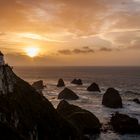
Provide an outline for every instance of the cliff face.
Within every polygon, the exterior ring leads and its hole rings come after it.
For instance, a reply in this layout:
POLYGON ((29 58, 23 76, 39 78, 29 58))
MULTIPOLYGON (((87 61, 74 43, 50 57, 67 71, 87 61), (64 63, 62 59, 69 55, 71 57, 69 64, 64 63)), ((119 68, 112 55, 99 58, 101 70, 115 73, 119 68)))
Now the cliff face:
POLYGON ((11 67, 7 66, 0 66, 0 94, 7 94, 9 92, 13 92, 13 88, 15 83, 16 83, 16 78, 15 80, 14 73, 10 71, 12 71, 11 67))
MULTIPOLYGON (((0 130, 1 130, 3 126, 8 133, 11 130, 10 134, 15 136, 16 138, 15 139, 37 140, 71 140, 79 139, 79 137, 76 129, 67 121, 60 116, 49 101, 41 95, 33 88, 26 82, 15 75, 11 68, 9 66, 5 65, 0 67, 0 130)), ((0 134, 0 139, 2 138, 6 140, 7 139, 8 140, 8 138, 3 136, 8 136, 3 134, 0 134)), ((10 136, 9 134, 9 139, 11 139, 10 136)))

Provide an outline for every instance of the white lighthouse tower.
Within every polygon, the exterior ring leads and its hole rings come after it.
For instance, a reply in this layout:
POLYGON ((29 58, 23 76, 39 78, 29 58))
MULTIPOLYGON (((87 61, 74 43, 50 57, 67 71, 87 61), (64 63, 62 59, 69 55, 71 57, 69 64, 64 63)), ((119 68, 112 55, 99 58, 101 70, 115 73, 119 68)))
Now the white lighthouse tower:
POLYGON ((4 56, 2 52, 0 50, 0 66, 3 66, 5 64, 4 60, 4 56))

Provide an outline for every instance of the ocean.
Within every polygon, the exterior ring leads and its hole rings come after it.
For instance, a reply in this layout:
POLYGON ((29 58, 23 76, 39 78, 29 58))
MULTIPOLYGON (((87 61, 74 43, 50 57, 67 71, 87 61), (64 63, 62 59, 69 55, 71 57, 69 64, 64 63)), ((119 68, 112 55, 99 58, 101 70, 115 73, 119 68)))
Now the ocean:
MULTIPOLYGON (((23 79, 31 84, 35 81, 39 80, 43 80, 46 87, 43 92, 44 96, 51 101, 51 102, 56 108, 60 100, 57 99, 58 94, 64 89, 62 88, 57 88, 56 85, 58 81, 59 78, 63 78, 67 87, 71 89, 80 96, 80 99, 75 101, 68 101, 71 103, 79 106, 90 111, 95 114, 103 125, 105 127, 109 121, 112 113, 116 113, 114 112, 118 111, 121 113, 127 114, 132 117, 134 117, 138 119, 140 124, 140 105, 135 103, 132 101, 135 97, 140 99, 140 67, 14 67, 14 72, 23 79), (123 108, 121 109, 112 109, 105 107, 101 104, 102 102, 102 97, 108 87, 113 87, 117 89, 120 93, 123 100, 123 108), (101 89, 101 93, 95 92, 89 92, 85 89, 93 82, 95 82, 99 85, 101 89), (70 83, 74 78, 78 78, 82 79, 84 85, 80 86, 74 85, 70 83)), ((121 135, 116 133, 111 130, 105 133, 102 132, 101 134, 97 136, 91 137, 91 140, 140 140, 140 135, 127 135, 129 134, 121 135)))

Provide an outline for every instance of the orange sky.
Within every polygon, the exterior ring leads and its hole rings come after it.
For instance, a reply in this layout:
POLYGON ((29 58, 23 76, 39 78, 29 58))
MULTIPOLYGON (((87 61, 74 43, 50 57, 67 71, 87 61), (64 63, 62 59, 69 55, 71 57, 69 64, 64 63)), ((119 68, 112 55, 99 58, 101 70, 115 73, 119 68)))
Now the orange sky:
POLYGON ((140 0, 71 0, 0 0, 0 50, 5 53, 6 61, 11 65, 20 65, 61 66, 69 65, 84 66, 84 65, 91 66, 111 66, 118 65, 125 66, 127 65, 140 66, 140 0), (31 58, 28 56, 25 50, 30 47, 34 47, 39 49, 39 53, 37 57, 31 58))

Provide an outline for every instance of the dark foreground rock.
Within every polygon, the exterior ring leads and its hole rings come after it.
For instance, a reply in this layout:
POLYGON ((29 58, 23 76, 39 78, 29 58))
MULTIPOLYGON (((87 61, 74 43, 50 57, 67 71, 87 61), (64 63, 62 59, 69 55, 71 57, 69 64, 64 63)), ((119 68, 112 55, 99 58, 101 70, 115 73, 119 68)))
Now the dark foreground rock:
POLYGON ((104 95, 103 94, 102 104, 106 106, 106 107, 115 108, 122 108, 122 101, 121 96, 120 96, 118 91, 116 89, 112 88, 108 88, 104 95))
POLYGON ((94 92, 98 91, 96 92, 101 92, 99 87, 98 84, 94 83, 93 83, 86 89, 89 91, 96 91, 94 92))
POLYGON ((41 80, 34 82, 32 85, 32 87, 36 89, 37 90, 43 90, 44 86, 45 87, 42 80, 41 80))
POLYGON ((62 80, 64 79, 59 79, 57 85, 57 87, 64 87, 65 85, 64 81, 62 80))
POLYGON ((1 82, 2 80, 2 84, 0 87, 2 87, 0 97, 0 133, 0 139, 3 140, 10 140, 8 139, 10 138, 5 138, 6 136, 2 139, 4 132, 11 137, 10 139, 17 140, 21 140, 21 138, 25 139, 26 140, 80 140, 80 135, 76 128, 59 114, 49 101, 35 90, 35 89, 26 82, 21 79, 14 74, 12 70, 9 66, 1 66, 0 69, 0 75, 2 72, 2 76, 0 78, 1 82))
POLYGON ((136 118, 128 117, 130 116, 123 114, 117 113, 113 115, 112 114, 111 120, 111 124, 116 132, 123 133, 121 134, 130 133, 128 134, 135 133, 139 133, 140 135, 140 124, 139 126, 138 121, 136 118))
POLYGON ((83 85, 82 80, 80 79, 75 79, 70 83, 78 85, 83 85))
POLYGON ((81 134, 84 135, 88 134, 89 135, 100 133, 101 124, 100 123, 97 117, 90 112, 79 107, 68 103, 67 101, 63 100, 59 103, 59 104, 57 108, 57 110, 61 115, 67 119, 76 127, 77 127, 81 134))
POLYGON ((4 123, 1 123, 0 121, 0 139, 3 140, 26 140, 21 136, 20 135, 17 131, 18 130, 16 130, 12 128, 8 125, 4 123))
POLYGON ((64 89, 64 90, 59 93, 58 98, 58 99, 62 99, 73 100, 77 100, 79 97, 75 94, 77 93, 75 93, 71 90, 67 88, 64 89))
POLYGON ((132 100, 134 101, 134 102, 138 104, 140 104, 140 100, 137 98, 136 98, 132 100))

